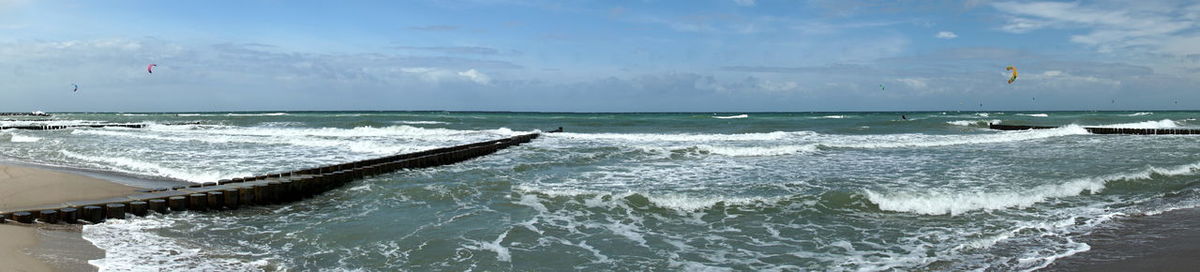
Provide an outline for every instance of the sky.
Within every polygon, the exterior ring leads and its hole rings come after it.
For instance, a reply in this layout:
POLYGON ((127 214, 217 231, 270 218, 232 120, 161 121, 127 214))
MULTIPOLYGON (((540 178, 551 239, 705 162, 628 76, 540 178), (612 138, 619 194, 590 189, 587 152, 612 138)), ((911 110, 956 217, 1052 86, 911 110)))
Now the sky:
POLYGON ((798 0, 588 1, 584 0, 330 1, 243 0, 239 1, 116 1, 0 0, 0 111, 119 111, 441 110, 593 112, 731 112, 1034 110, 1200 110, 1200 2, 1165 0, 1123 1, 908 1, 798 0), (1021 73, 1015 82, 1008 84, 1010 64, 1021 73), (144 68, 157 63, 153 75, 144 68))

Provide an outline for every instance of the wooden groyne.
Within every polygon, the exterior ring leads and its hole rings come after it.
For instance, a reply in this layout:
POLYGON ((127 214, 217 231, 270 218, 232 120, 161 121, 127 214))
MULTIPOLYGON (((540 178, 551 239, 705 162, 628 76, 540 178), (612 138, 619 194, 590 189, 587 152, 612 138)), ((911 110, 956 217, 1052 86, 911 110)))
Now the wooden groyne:
MULTIPOLYGON (((0 130, 7 129, 38 130, 54 130, 76 128, 109 128, 113 127, 122 128, 146 128, 151 124, 80 124, 78 125, 35 125, 13 126, 0 126, 0 130)), ((181 123, 174 123, 160 124, 169 126, 180 125, 198 125, 202 122, 183 122, 181 123)))
POLYGON ((52 115, 42 112, 9 112, 5 113, 0 113, 0 116, 28 116, 47 117, 52 116, 52 115))
POLYGON ((69 202, 57 204, 0 211, 0 224, 9 220, 27 224, 38 223, 57 224, 61 223, 74 224, 100 223, 108 219, 122 219, 129 215, 144 216, 152 212, 163 214, 186 211, 229 210, 247 206, 280 204, 304 199, 338 187, 348 182, 403 169, 424 168, 451 164, 494 153, 504 148, 529 142, 540 136, 537 132, 508 138, 384 157, 292 171, 229 179, 187 186, 146 190, 130 196, 98 200, 69 202))
MULTIPOLYGON (((1152 129, 1130 128, 1116 128, 1094 127, 1084 127, 1089 133, 1096 134, 1123 134, 1146 135, 1200 135, 1200 129, 1152 129)), ((1035 126, 1011 125, 989 124, 989 129, 1002 130, 1020 130, 1043 129, 1051 129, 1058 127, 1046 126, 1035 126)))
POLYGON ((132 128, 144 128, 148 126, 147 124, 88 124, 86 125, 36 125, 14 126, 0 126, 0 130, 5 129, 37 130, 54 130, 76 128, 104 128, 109 127, 132 128))

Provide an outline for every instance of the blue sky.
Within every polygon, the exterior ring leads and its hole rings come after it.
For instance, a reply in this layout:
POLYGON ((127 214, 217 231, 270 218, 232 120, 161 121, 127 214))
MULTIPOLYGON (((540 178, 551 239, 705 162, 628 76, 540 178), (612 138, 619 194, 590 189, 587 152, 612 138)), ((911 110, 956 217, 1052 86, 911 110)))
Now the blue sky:
POLYGON ((0 0, 0 111, 427 110, 601 111, 834 111, 947 110, 1135 110, 1200 108, 1200 4, 1193 1, 964 1, 835 1, 831 0, 595 1, 486 0, 446 1, 66 1, 0 0), (1004 66, 1017 66, 1022 76, 1010 86, 1004 66), (143 70, 151 62, 159 65, 152 76, 143 70), (78 93, 70 92, 72 82, 81 85, 78 93))

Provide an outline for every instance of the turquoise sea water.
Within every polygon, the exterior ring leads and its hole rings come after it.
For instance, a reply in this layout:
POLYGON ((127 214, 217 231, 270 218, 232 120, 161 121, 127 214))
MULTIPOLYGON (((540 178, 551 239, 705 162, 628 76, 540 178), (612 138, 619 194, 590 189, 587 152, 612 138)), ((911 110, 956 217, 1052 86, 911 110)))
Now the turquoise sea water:
MULTIPOLYGON (((259 112, 251 113, 82 113, 54 115, 52 123, 120 122, 157 124, 145 129, 84 129, 0 132, 0 155, 21 161, 196 182, 287 170, 486 140, 563 127, 568 132, 545 135, 531 143, 456 165, 399 172, 363 180, 299 203, 211 213, 189 213, 121 220, 85 227, 84 237, 109 252, 106 258, 92 262, 106 269, 311 271, 315 270, 390 271, 733 270, 1029 270, 1044 267, 1059 258, 1090 249, 1077 238, 1115 218, 1155 214, 1200 204, 1200 136, 1092 135, 1081 127, 1200 128, 1199 112, 921 112, 893 113, 623 113, 315 112, 259 112), (1056 129, 1029 131, 991 131, 986 123, 1064 126, 1056 129), (197 121, 199 125, 161 125, 197 121)), ((28 118, 0 125, 28 123, 28 118)))

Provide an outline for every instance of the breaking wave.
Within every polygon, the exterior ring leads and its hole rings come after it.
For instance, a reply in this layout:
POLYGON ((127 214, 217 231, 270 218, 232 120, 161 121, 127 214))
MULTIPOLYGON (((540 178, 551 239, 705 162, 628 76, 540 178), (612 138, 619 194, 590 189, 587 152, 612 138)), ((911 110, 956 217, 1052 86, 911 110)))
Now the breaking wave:
POLYGON ((946 123, 951 125, 960 126, 988 126, 989 123, 994 124, 999 124, 1003 121, 998 119, 991 120, 967 120, 947 121, 946 123))
POLYGON ((1148 121, 1132 123, 1125 123, 1106 125, 1095 126, 1097 127, 1112 128, 1130 128, 1149 129, 1172 128, 1176 128, 1180 127, 1179 123, 1175 121, 1168 119, 1162 119, 1164 120, 1152 121, 1148 121))
POLYGON ((746 114, 739 114, 741 115, 725 116, 713 116, 713 118, 722 119, 736 119, 747 118, 750 116, 746 114))
POLYGON ((1012 208, 1024 208, 1054 198, 1077 196, 1088 192, 1095 194, 1102 192, 1109 182, 1124 180, 1142 180, 1151 179, 1154 175, 1169 176, 1192 175, 1200 168, 1200 162, 1168 168, 1148 167, 1143 171, 1094 177, 1075 179, 1059 184, 1042 185, 1030 189, 1006 191, 942 192, 878 192, 868 189, 864 193, 871 202, 877 204, 881 210, 932 215, 957 215, 972 211, 983 210, 994 210, 1012 208))

